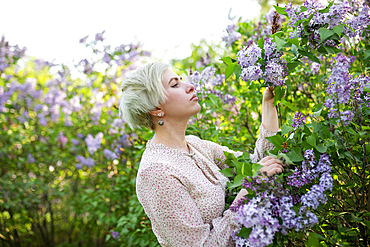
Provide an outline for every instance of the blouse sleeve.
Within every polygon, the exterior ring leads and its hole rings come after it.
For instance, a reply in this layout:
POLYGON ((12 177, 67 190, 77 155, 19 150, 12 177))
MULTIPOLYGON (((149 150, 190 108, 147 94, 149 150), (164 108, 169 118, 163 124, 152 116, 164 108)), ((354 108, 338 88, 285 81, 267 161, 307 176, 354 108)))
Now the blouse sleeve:
MULTIPOLYGON (((268 150, 266 151, 273 149, 273 144, 268 141, 265 137, 273 136, 276 135, 277 131, 272 131, 266 130, 262 124, 260 126, 259 132, 259 136, 255 144, 255 146, 254 153, 250 155, 250 158, 253 163, 257 162, 266 156, 264 151, 268 150)), ((223 152, 225 151, 231 153, 232 153, 237 157, 238 157, 243 154, 240 151, 236 152, 232 150, 225 146, 222 146, 216 143, 209 141, 202 141, 212 150, 214 157, 214 161, 220 169, 224 169, 228 167, 227 166, 224 162, 226 158, 223 152)))
POLYGON ((137 193, 139 200, 143 206, 146 213, 150 219, 153 226, 153 230, 162 246, 191 246, 195 247, 206 246, 210 246, 214 247, 221 246, 232 246, 232 241, 231 237, 232 230, 239 227, 239 223, 235 219, 235 214, 228 209, 223 213, 223 217, 215 218, 212 222, 212 226, 203 222, 201 215, 195 203, 192 199, 187 189, 178 178, 162 165, 154 165, 143 170, 138 176, 137 193))
POLYGON ((266 149, 268 151, 274 148, 274 145, 268 141, 265 137, 275 136, 278 131, 270 131, 265 129, 263 125, 264 124, 261 124, 259 130, 259 136, 255 144, 255 147, 254 152, 250 157, 251 161, 254 163, 258 162, 260 160, 266 156, 265 153, 266 149))

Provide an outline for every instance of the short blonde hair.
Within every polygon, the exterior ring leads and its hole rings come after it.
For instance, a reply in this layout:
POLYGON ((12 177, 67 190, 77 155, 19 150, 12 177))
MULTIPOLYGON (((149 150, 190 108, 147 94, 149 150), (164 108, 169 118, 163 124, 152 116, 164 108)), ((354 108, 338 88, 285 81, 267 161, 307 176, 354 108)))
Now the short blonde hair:
POLYGON ((167 98, 162 82, 162 76, 164 71, 170 67, 169 65, 161 62, 153 62, 139 67, 123 79, 121 86, 122 92, 122 96, 120 100, 119 111, 120 115, 129 125, 132 129, 136 128, 145 127, 154 130, 154 126, 149 112, 156 109, 160 105, 164 104, 167 98))

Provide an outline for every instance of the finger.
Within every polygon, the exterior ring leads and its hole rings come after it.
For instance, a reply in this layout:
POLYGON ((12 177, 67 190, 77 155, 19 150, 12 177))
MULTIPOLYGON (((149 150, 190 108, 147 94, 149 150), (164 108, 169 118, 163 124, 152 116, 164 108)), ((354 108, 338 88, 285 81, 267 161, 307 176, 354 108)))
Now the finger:
POLYGON ((279 167, 276 167, 272 169, 267 173, 269 174, 270 172, 270 176, 278 173, 282 173, 283 172, 283 168, 279 167))
POLYGON ((281 162, 280 160, 276 158, 272 158, 262 163, 261 165, 266 166, 270 166, 274 164, 278 164, 283 166, 282 160, 281 162))
POLYGON ((264 174, 266 173, 268 176, 271 176, 277 173, 278 172, 283 172, 283 168, 280 166, 281 167, 275 166, 273 167, 265 167, 260 170, 261 173, 264 174))
POLYGON ((265 157, 258 162, 265 162, 273 158, 275 158, 271 156, 267 156, 265 157))

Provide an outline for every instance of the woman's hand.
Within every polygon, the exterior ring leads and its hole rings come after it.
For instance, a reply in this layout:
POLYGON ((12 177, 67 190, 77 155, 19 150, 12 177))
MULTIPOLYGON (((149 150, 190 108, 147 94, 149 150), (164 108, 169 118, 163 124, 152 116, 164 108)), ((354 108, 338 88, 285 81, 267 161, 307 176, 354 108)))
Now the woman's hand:
POLYGON ((262 173, 266 172, 268 176, 271 176, 277 173, 282 173, 284 170, 283 163, 277 158, 270 156, 266 156, 268 157, 265 157, 257 163, 259 164, 263 166, 265 166, 259 170, 262 173))
POLYGON ((273 108, 274 100, 274 88, 272 87, 268 88, 266 88, 263 94, 263 103, 265 102, 273 105, 272 106, 273 108))

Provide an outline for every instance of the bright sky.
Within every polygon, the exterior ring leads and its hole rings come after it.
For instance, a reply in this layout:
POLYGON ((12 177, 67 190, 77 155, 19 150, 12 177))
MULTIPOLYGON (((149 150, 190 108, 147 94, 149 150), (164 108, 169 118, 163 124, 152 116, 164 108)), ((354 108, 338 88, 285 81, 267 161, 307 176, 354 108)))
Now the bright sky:
POLYGON ((74 64, 82 59, 92 57, 91 52, 79 43, 79 39, 87 35, 92 39, 96 34, 105 30, 105 43, 114 46, 138 41, 144 44, 144 49, 152 51, 153 56, 166 62, 172 58, 185 58, 191 54, 190 43, 196 43, 203 38, 209 41, 219 42, 227 25, 233 22, 227 18, 231 7, 231 16, 241 17, 243 20, 252 19, 259 14, 260 7, 255 0, 188 0, 184 1, 164 0, 139 0, 133 1, 119 0, 65 0, 61 1, 53 0, 1 0, 2 13, 0 15, 0 35, 5 35, 6 40, 12 45, 17 44, 21 47, 27 47, 27 54, 49 61, 61 62, 69 64, 74 60, 74 64))

